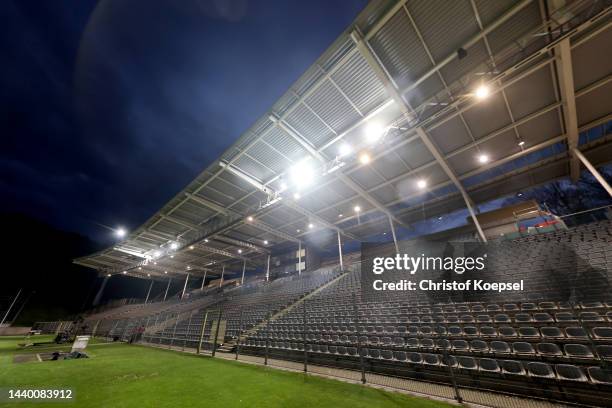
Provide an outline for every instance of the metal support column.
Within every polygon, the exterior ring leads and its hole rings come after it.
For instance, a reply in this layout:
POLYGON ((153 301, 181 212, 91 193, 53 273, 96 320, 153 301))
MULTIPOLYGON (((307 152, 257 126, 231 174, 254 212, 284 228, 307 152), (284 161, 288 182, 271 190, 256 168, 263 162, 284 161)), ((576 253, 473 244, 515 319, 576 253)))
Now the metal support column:
POLYGON ((17 294, 14 298, 3 318, 1 322, 0 323, 0 327, 6 321, 10 313, 16 302, 22 291, 20 288, 17 294))
POLYGON ((221 277, 219 281, 219 287, 221 287, 223 283, 224 279, 225 264, 224 266, 223 264, 222 269, 222 273, 221 277))
POLYGON ((307 371, 308 353, 306 345, 306 337, 307 317, 306 300, 304 300, 303 303, 303 324, 302 333, 303 339, 304 365, 303 370, 306 374, 307 371))
POLYGON ((204 288, 206 280, 207 274, 207 270, 205 270, 205 271, 202 282, 201 286, 201 290, 204 290, 204 288))
POLYGON ((199 340, 197 348, 197 354, 199 355, 201 352, 201 348, 205 332, 206 324, 207 323, 208 311, 206 311, 205 314, 203 322, 201 328, 199 340))
POLYGON ((92 306, 97 306, 102 298, 103 292, 107 283, 109 279, 109 275, 105 275, 100 287, 93 301, 92 306))
POLYGON ((338 247, 339 258, 340 270, 344 272, 343 263, 342 244, 341 238, 340 231, 337 231, 338 247))
POLYGON ((588 160, 578 149, 574 149, 574 154, 585 166, 591 173, 595 178, 608 193, 612 197, 612 188, 610 185, 601 174, 588 160))
POLYGON ((301 275, 301 268, 302 260, 301 262, 302 255, 302 251, 301 240, 298 244, 298 275, 301 275))
MULTIPOLYGON (((364 385, 366 382, 365 369, 364 360, 362 352, 362 347, 360 339, 360 336, 357 336, 357 350, 359 358, 360 367, 361 375, 361 381, 364 385)), ((353 312, 354 310, 355 319, 354 324, 355 322, 355 328, 359 326, 360 319, 357 305, 355 293, 353 292, 352 296, 353 312)))
POLYGON ((266 277, 266 281, 269 281, 270 269, 270 261, 271 257, 272 256, 268 255, 267 260, 266 277))
MULTIPOLYGON (((244 260, 243 263, 242 276, 241 281, 241 285, 245 284, 244 283, 244 280, 246 268, 246 260, 244 260)), ((269 261, 268 260, 268 264, 269 266, 269 261)), ((269 267, 268 268, 268 273, 269 271, 269 267)), ((268 258, 269 260, 269 255, 268 258)))
POLYGON ((240 348, 240 339, 242 334, 243 320, 243 308, 241 308, 240 311, 239 323, 239 327, 236 345, 235 356, 235 360, 239 360, 238 359, 240 348))
POLYGON ((217 342, 219 330, 222 314, 222 308, 220 304, 219 308, 218 313, 217 323, 214 338, 213 340, 212 357, 215 357, 217 345, 217 342))
POLYGON ((145 302, 143 303, 147 304, 149 299, 152 288, 154 282, 152 278, 146 295, 145 302))
POLYGON ((168 284, 166 289, 165 292, 163 300, 165 301, 167 297, 171 282, 172 279, 170 277, 168 280, 168 284))
POLYGON ((399 249, 397 239, 395 230, 392 218, 389 216, 388 218, 392 235, 396 252, 396 254, 399 253, 399 249))
POLYGON ((188 280, 190 275, 188 272, 186 278, 184 285, 181 296, 181 299, 183 299, 188 284, 188 280))

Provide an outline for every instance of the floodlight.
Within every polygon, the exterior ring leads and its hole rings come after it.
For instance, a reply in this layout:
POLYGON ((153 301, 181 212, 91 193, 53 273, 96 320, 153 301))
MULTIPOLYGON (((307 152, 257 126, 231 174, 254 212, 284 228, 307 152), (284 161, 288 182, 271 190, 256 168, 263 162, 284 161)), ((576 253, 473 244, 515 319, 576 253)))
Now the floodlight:
POLYGON ((126 236, 127 232, 124 228, 120 227, 115 230, 115 235, 120 238, 122 238, 126 236))
POLYGON ((475 94, 476 98, 481 100, 485 99, 489 96, 490 92, 489 88, 485 84, 481 85, 476 89, 475 94))
POLYGON ((160 251, 156 251, 153 253, 154 257, 158 257, 161 256, 161 252, 160 251))
POLYGON ((138 267, 139 270, 142 270, 142 267, 138 267))
POLYGON ((127 271, 124 271, 121 273, 126 274, 127 274, 127 271))
POLYGON ((299 233, 302 231, 300 229, 296 229, 296 232, 299 233))
POLYGON ((178 248, 179 244, 176 242, 172 242, 170 246, 170 247, 172 250, 176 250, 178 248))
POLYGON ((380 123, 376 122, 371 122, 366 126, 365 131, 366 138, 369 143, 374 143, 380 139, 383 135, 385 131, 385 129, 380 123))
POLYGON ((341 218, 343 217, 343 214, 339 214, 338 217, 341 218))
POLYGON ((238 253, 241 254, 242 253, 242 249, 238 249, 238 253))
POLYGON ((359 213, 361 211, 361 207, 357 205, 357 206, 354 207, 354 211, 357 213, 359 213))
POLYGON ((174 258, 174 255, 169 256, 172 258, 174 258))
POLYGON ((523 146, 525 143, 526 142, 521 140, 518 144, 519 146, 523 146))
POLYGON ((111 274, 109 273, 105 276, 110 277, 111 277, 111 274))
POLYGON ((253 217, 252 216, 248 216, 247 219, 247 221, 252 222, 253 221, 253 217))
POLYGON ((298 189, 300 189, 309 186, 314 180, 314 172, 310 164, 310 159, 304 159, 291 168, 289 172, 292 184, 298 189))
POLYGON ((268 241, 266 240, 263 241, 264 245, 268 245, 268 241))
POLYGON ((193 244, 192 246, 191 244, 189 247, 190 250, 193 250, 194 248, 193 244))
POLYGON ((169 272, 165 271, 164 270, 164 274, 167 274, 169 272))
POLYGON ((480 156, 479 154, 478 161, 482 164, 488 163, 489 159, 488 155, 484 154, 481 154, 480 156))
POLYGON ((309 229, 313 229, 314 228, 314 224, 310 223, 309 222, 308 227, 309 229))
POLYGON ((207 243, 210 241, 208 239, 204 239, 204 242, 207 243))
POLYGON ((147 276, 148 277, 152 276, 148 273, 147 276))
POLYGON ((417 181, 417 187, 421 189, 425 188, 427 186, 427 182, 424 180, 422 179, 417 181))
POLYGON ((359 160, 361 164, 365 165, 369 163, 370 163, 371 159, 370 155, 367 153, 363 153, 359 156, 359 160))
POLYGON ((299 200, 301 196, 300 194, 296 192, 296 193, 293 194, 294 201, 295 200, 299 200))
POLYGON ((352 151, 352 150, 351 146, 346 143, 344 143, 340 145, 339 150, 339 157, 344 157, 349 155, 352 151))

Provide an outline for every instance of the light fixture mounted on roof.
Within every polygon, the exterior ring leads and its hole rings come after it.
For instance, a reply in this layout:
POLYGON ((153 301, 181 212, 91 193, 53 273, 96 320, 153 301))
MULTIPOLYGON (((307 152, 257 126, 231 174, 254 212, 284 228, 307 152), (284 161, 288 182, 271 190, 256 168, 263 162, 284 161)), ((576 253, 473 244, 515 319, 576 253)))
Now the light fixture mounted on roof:
POLYGON ((480 154, 478 158, 478 161, 482 164, 484 164, 488 162, 489 160, 489 156, 486 154, 480 154))
POLYGON ((488 86, 485 84, 481 84, 475 91, 475 95, 477 99, 482 100, 486 99, 490 94, 490 90, 488 86))
POLYGON ((120 227, 115 230, 115 234, 118 238, 122 238, 126 236, 127 235, 127 231, 122 227, 120 227))
POLYGON ((423 188, 427 187, 427 182, 425 180, 421 179, 417 181, 417 187, 421 189, 425 189, 423 188))
POLYGON ((370 163, 371 159, 370 155, 366 152, 360 153, 359 160, 362 165, 366 165, 370 163))
POLYGON ((170 248, 173 250, 174 250, 178 249, 179 245, 177 242, 173 242, 170 244, 170 248))
POLYGON ((366 125, 365 130, 365 136, 368 143, 375 143, 381 139, 384 135, 387 129, 380 124, 381 123, 375 122, 371 122, 366 125))

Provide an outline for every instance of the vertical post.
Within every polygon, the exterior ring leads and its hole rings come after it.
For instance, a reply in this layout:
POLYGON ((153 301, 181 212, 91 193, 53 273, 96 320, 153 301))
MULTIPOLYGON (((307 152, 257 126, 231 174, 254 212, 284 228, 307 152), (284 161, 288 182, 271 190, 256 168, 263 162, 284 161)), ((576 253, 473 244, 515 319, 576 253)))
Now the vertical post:
POLYGON ((269 331, 269 324, 272 314, 269 310, 268 314, 268 318, 266 320, 266 335, 265 348, 264 361, 264 365, 268 365, 269 345, 269 336, 270 338, 269 331))
POLYGON ((176 334, 176 331, 179 320, 180 315, 181 314, 177 313, 175 319, 176 319, 175 322, 172 334, 172 338, 171 339, 168 348, 171 349, 173 345, 176 334))
POLYGON ((207 275, 207 270, 205 270, 201 286, 201 291, 205 290, 204 289, 207 275))
POLYGON ((301 275, 301 263, 302 265, 301 258, 302 250, 301 241, 299 241, 298 248, 298 275, 301 275))
POLYGON ((591 173, 595 178, 608 193, 612 198, 612 188, 608 182, 605 179, 599 172, 588 160, 578 149, 574 148, 573 150, 574 154, 585 166, 591 173))
MULTIPOLYGON (((244 283, 244 281, 246 266, 246 260, 243 260, 243 267, 242 272, 241 285, 245 284, 244 283)), ((268 264, 269 266, 269 261, 268 264)), ((268 268, 269 270, 269 267, 268 268)))
POLYGON ((6 321, 10 313, 16 302, 22 291, 20 288, 17 294, 13 299, 12 303, 10 304, 9 308, 5 314, 1 322, 0 323, 0 327, 6 321))
POLYGON ((197 352, 198 356, 201 352, 201 350, 202 342, 204 337, 207 320, 208 315, 208 311, 206 311, 205 314, 203 322, 201 328, 199 340, 197 348, 197 352))
POLYGON ((109 279, 109 275, 105 275, 100 287, 94 298, 92 305, 92 306, 96 306, 99 304, 103 294, 103 292, 107 283, 109 279))
MULTIPOLYGON (((364 359, 362 353, 362 348, 358 329, 357 332, 357 350, 359 357, 360 368, 361 374, 361 381, 364 385, 366 382, 364 359)), ((355 293, 353 291, 352 296, 352 301, 355 318, 355 328, 357 329, 360 321, 359 316, 356 299, 355 293)))
POLYGON ((224 266, 223 264, 222 269, 222 273, 221 277, 219 281, 219 287, 221 287, 223 283, 224 279, 225 264, 224 266))
POLYGON ((153 284, 154 282, 152 278, 146 295, 145 302, 143 303, 147 304, 148 300, 149 299, 153 284))
POLYGON ((302 331, 303 341, 303 350, 304 354, 303 358, 304 364, 303 370, 306 374, 307 370, 307 368, 308 354, 306 344, 306 335, 307 319, 306 300, 304 300, 303 303, 303 327, 302 331))
POLYGON ((97 329, 101 321, 102 320, 97 320, 96 324, 95 324, 93 329, 92 332, 91 337, 94 338, 97 331, 97 329))
POLYGON ((267 260, 266 277, 266 281, 269 281, 270 269, 270 263, 271 255, 268 255, 267 260))
POLYGON ((149 322, 151 317, 149 316, 148 315, 141 335, 141 340, 144 341, 146 336, 149 324, 149 322))
POLYGON ((168 280, 167 288, 166 288, 163 300, 164 301, 166 300, 169 290, 171 282, 172 279, 170 277, 168 280))
POLYGON ((451 378, 452 383, 455 393, 455 398, 457 402, 462 403, 462 399, 457 385, 455 376, 451 361, 448 354, 448 352, 445 347, 443 350, 443 357, 446 361, 449 371, 451 378))
POLYGON ((193 314, 194 311, 192 310, 189 317, 186 332, 184 338, 183 344, 182 351, 185 351, 185 349, 187 338, 190 332, 191 323, 193 314))
POLYGON ((337 232, 338 246, 339 262, 341 271, 344 271, 343 264, 342 244, 341 237, 339 229, 337 232))
POLYGON ((187 274, 184 285, 181 296, 181 300, 184 297, 188 282, 190 274, 188 272, 187 274))
POLYGON ((388 218, 392 235, 396 252, 396 254, 399 253, 399 249, 397 239, 395 230, 394 226, 393 221, 390 215, 388 215, 388 218))
POLYGON ((240 345, 240 340, 242 332, 243 318, 243 309, 241 308, 240 310, 239 327, 238 333, 237 340, 235 355, 235 360, 238 360, 240 345))
POLYGON ((217 323, 214 338, 213 340, 212 357, 215 357, 217 345, 217 342, 219 330, 221 319, 222 313, 222 309, 221 305, 219 305, 217 323))

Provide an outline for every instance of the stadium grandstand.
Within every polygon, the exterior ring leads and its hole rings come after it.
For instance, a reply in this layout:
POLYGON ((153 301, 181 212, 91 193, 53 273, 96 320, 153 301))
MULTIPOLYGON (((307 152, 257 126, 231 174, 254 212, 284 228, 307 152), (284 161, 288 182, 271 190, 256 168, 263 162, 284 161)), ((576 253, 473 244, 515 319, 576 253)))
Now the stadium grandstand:
POLYGON ((99 303, 108 280, 129 276, 142 279, 145 299, 97 305, 79 322, 39 322, 34 329, 50 333, 71 329, 102 339, 130 342, 330 377, 456 402, 489 406, 612 406, 612 190, 605 172, 612 158, 612 7, 608 1, 584 0, 453 1, 374 0, 289 90, 222 155, 140 227, 132 231, 116 230, 121 239, 111 247, 73 262, 97 270, 103 279, 94 303, 99 303), (488 279, 525 281, 524 292, 434 296, 424 292, 364 292, 365 247, 381 256, 410 252, 424 238, 433 242, 468 242, 486 246, 494 266, 488 279), (604 197, 602 205, 580 214, 558 214, 528 193, 558 180, 573 184, 588 177, 604 197), (151 297, 151 287, 162 287, 161 296, 151 297), (170 292, 172 282, 181 282, 178 293, 170 292), (500 205, 509 196, 514 203, 500 205))

